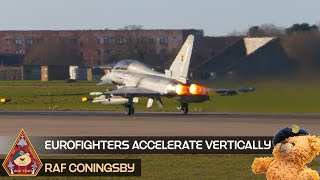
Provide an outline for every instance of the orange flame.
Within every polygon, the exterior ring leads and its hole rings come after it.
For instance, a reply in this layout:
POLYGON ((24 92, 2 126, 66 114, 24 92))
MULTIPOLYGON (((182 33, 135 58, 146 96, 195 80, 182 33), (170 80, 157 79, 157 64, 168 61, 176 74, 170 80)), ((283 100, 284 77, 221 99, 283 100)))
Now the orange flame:
POLYGON ((187 86, 181 85, 183 84, 178 84, 176 87, 176 93, 179 95, 185 95, 189 93, 189 87, 187 86))
POLYGON ((207 94, 207 91, 205 87, 200 86, 196 84, 191 84, 189 88, 189 92, 194 95, 198 95, 207 94))
POLYGON ((208 94, 208 91, 206 87, 200 86, 196 84, 191 84, 190 86, 186 86, 182 84, 178 84, 177 86, 176 84, 175 90, 176 94, 181 95, 201 95, 208 94))

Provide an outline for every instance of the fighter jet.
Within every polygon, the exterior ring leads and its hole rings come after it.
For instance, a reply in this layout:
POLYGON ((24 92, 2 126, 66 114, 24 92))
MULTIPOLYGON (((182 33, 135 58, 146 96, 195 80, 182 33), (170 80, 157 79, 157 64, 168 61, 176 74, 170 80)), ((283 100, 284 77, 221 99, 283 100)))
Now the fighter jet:
POLYGON ((231 89, 211 89, 195 84, 191 84, 188 79, 188 71, 193 47, 194 37, 193 35, 189 35, 173 62, 169 69, 162 73, 156 71, 150 68, 146 65, 136 60, 121 60, 112 67, 108 66, 100 66, 104 68, 105 74, 101 79, 103 81, 96 85, 111 84, 116 85, 118 89, 104 92, 91 92, 90 96, 97 96, 94 98, 83 97, 81 101, 86 101, 90 100, 94 103, 111 104, 116 105, 124 105, 126 114, 131 115, 135 113, 134 104, 138 102, 139 97, 148 97, 147 108, 151 108, 154 101, 160 108, 164 107, 160 97, 176 98, 179 103, 178 109, 180 109, 183 115, 188 113, 188 103, 200 103, 210 99, 208 93, 215 92, 224 95, 233 95, 239 92, 246 92, 253 91, 253 88, 231 89))

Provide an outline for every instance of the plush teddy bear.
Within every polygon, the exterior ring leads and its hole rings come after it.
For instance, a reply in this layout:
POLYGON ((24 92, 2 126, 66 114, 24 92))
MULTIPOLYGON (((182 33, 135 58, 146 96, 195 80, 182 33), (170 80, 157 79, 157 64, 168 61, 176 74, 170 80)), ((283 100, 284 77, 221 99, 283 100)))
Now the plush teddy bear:
POLYGON ((262 173, 266 173, 267 180, 318 180, 319 176, 318 172, 307 167, 306 164, 310 162, 319 154, 320 150, 320 137, 312 136, 304 129, 297 127, 299 126, 294 125, 294 126, 281 129, 274 137, 273 142, 274 147, 273 152, 274 157, 257 158, 253 161, 252 168, 253 173, 257 174, 262 173))

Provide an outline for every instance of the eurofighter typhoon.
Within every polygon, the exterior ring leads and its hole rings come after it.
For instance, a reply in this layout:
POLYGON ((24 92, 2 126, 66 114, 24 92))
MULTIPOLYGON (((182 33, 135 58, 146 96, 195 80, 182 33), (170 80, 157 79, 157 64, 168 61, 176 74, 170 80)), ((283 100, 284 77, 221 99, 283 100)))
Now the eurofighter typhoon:
POLYGON ((169 69, 162 73, 156 71, 152 69, 140 62, 135 60, 121 60, 112 67, 104 67, 105 75, 100 79, 103 81, 96 85, 111 84, 116 85, 118 89, 104 92, 91 92, 90 95, 97 97, 91 98, 83 97, 82 101, 91 101, 94 103, 100 103, 108 105, 124 105, 126 114, 131 115, 135 113, 134 103, 137 103, 139 97, 148 97, 147 108, 151 108, 154 102, 161 108, 164 107, 160 97, 176 98, 179 103, 178 109, 180 109, 183 115, 188 113, 188 103, 200 103, 209 100, 208 92, 215 92, 224 95, 233 95, 239 92, 246 92, 253 91, 253 88, 229 89, 209 89, 196 84, 190 84, 187 77, 193 47, 194 37, 193 35, 189 35, 169 69))

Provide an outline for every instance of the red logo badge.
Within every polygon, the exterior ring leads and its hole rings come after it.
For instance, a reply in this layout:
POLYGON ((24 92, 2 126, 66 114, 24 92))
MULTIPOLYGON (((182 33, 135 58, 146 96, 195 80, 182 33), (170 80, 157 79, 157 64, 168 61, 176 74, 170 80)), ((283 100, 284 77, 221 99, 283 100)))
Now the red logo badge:
POLYGON ((40 170, 42 166, 42 163, 31 143, 27 135, 23 129, 22 129, 8 154, 5 160, 2 165, 10 177, 11 176, 36 176, 40 170))

